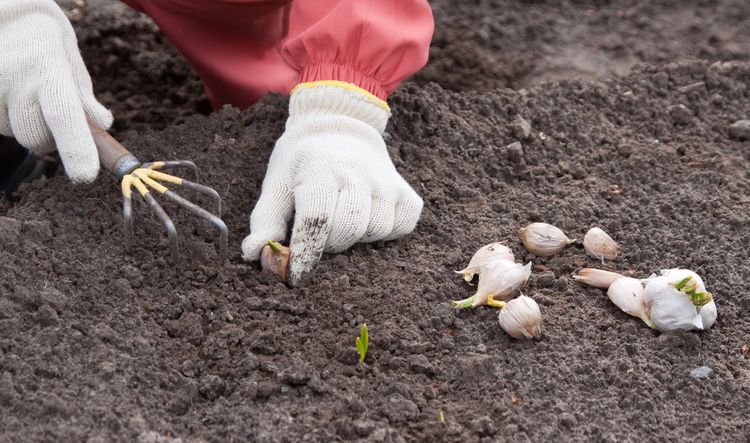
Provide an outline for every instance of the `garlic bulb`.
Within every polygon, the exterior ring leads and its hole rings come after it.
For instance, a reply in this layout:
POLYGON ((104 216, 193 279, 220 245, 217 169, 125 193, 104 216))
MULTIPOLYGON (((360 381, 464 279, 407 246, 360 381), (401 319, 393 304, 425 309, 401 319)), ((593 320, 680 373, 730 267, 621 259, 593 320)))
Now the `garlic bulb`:
POLYGON ((603 259, 613 260, 615 259, 620 249, 619 245, 605 232, 601 228, 594 227, 587 232, 584 238, 583 243, 585 251, 591 256, 598 259, 605 260, 603 259))
POLYGON ((580 281, 586 285, 598 288, 605 289, 609 288, 612 283, 616 280, 625 276, 614 272, 591 268, 584 268, 579 270, 577 274, 573 275, 573 279, 580 281))
POLYGON ((461 309, 483 305, 490 305, 498 307, 503 305, 488 299, 489 297, 500 299, 508 299, 513 297, 527 281, 531 273, 531 269, 532 263, 530 262, 525 265, 504 260, 500 260, 483 268, 479 278, 477 292, 472 296, 462 300, 450 302, 453 306, 461 309))
POLYGON ((629 315, 640 318, 648 325, 653 328, 654 324, 651 320, 648 315, 644 298, 644 290, 642 282, 638 279, 627 277, 622 277, 615 280, 609 287, 607 293, 608 297, 616 306, 629 315))
POLYGON ((703 306, 699 311, 701 318, 703 329, 708 329, 715 323, 718 314, 716 305, 713 299, 711 301, 703 306))
POLYGON ((712 294, 706 291, 704 284, 700 276, 691 271, 682 269, 662 271, 662 276, 648 279, 644 292, 644 298, 649 316, 657 328, 662 331, 679 329, 684 330, 700 329, 701 330, 710 328, 716 320, 716 306, 712 299, 712 294))
POLYGON ((501 243, 497 242, 482 246, 472 257, 467 267, 460 271, 454 271, 457 273, 462 275, 465 281, 470 282, 473 278, 475 274, 479 274, 482 267, 483 267, 498 260, 514 261, 514 256, 510 248, 501 243))
POLYGON ((520 230, 519 235, 522 242, 527 251, 542 257, 550 256, 560 251, 575 241, 569 239, 562 230, 552 225, 545 223, 532 223, 520 230))
POLYGON ((508 334, 517 339, 530 339, 537 338, 541 335, 542 323, 541 313, 538 305, 532 298, 522 295, 517 298, 508 301, 499 313, 498 318, 500 325, 508 334))
POLYGON ((276 242, 269 240, 268 245, 264 246, 261 252, 260 261, 262 269, 271 271, 273 273, 283 282, 287 282, 288 272, 288 265, 290 253, 290 249, 276 242))

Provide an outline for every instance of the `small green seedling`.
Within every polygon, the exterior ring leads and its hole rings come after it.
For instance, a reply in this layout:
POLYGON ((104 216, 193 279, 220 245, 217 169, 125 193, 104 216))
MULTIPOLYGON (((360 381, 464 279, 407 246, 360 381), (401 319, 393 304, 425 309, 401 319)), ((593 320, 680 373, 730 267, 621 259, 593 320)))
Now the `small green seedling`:
POLYGON ((356 338, 355 345, 359 353, 360 357, 360 362, 364 362, 367 353, 369 342, 369 337, 367 325, 363 323, 360 333, 359 337, 356 338))
POLYGON ((444 424, 445 426, 446 422, 445 417, 443 412, 441 409, 439 412, 439 419, 440 423, 444 424))

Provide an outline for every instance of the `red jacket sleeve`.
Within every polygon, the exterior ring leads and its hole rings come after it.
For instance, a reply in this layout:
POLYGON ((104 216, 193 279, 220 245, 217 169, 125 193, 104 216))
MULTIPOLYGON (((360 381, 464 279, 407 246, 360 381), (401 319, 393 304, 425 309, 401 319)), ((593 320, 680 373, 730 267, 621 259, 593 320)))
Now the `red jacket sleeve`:
POLYGON ((123 0, 128 4, 150 15, 168 38, 184 55, 201 78, 211 101, 217 108, 228 102, 244 108, 269 91, 288 93, 297 83, 324 80, 336 80, 352 83, 383 99, 405 78, 418 70, 426 63, 433 30, 432 14, 426 0, 202 0, 123 0))
POLYGON ((355 84, 384 100, 404 79, 425 65, 433 32, 433 20, 430 8, 425 0, 317 0, 315 1, 296 1, 291 8, 289 37, 282 46, 282 57, 300 73, 300 82, 324 80, 338 80, 355 84))

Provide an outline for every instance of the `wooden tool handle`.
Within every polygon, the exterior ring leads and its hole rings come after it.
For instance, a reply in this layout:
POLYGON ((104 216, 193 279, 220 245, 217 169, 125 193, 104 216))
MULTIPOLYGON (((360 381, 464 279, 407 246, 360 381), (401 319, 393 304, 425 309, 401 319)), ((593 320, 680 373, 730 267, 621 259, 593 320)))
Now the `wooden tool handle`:
POLYGON ((115 139, 105 130, 101 127, 88 116, 87 121, 96 146, 97 148, 101 164, 108 170, 114 174, 118 174, 117 167, 120 162, 125 156, 132 155, 126 148, 115 139))

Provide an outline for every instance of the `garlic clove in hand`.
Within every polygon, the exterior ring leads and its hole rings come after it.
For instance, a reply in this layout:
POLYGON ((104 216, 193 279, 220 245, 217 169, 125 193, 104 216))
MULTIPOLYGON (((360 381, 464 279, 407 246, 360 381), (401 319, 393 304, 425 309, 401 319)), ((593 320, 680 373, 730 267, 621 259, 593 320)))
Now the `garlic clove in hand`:
POLYGON ((589 230, 584 237, 583 243, 586 253, 595 258, 603 260, 605 259, 614 260, 619 252, 620 248, 618 244, 604 231, 600 228, 594 227, 589 230))
POLYGON ((531 223, 519 231, 519 236, 526 250, 531 253, 543 257, 550 256, 560 251, 575 241, 569 239, 562 230, 552 225, 545 223, 531 223))
POLYGON ((622 277, 615 280, 609 287, 607 293, 608 297, 616 306, 629 315, 640 318, 650 327, 655 327, 648 315, 644 298, 644 290, 642 282, 638 279, 627 277, 622 277))
POLYGON ((705 286, 701 278, 694 272, 683 269, 675 269, 662 272, 662 276, 648 279, 644 292, 644 298, 649 316, 660 331, 676 330, 709 329, 717 319, 716 306, 712 298, 712 294, 705 290, 705 286))
POLYGON ((579 270, 577 274, 573 275, 573 279, 580 281, 586 285, 598 288, 605 289, 609 288, 612 283, 616 280, 625 276, 614 272, 592 268, 584 268, 579 270))
POLYGON ((504 244, 497 242, 482 246, 472 257, 467 267, 460 271, 454 271, 457 273, 462 275, 465 281, 470 282, 473 278, 475 274, 480 274, 482 267, 499 260, 514 261, 514 256, 511 250, 504 244))
POLYGON ((537 338, 541 335, 542 323, 541 313, 538 305, 532 298, 522 295, 507 302, 499 313, 498 318, 500 325, 508 334, 517 339, 530 339, 537 338))
POLYGON ((261 252, 260 261, 262 269, 271 271, 273 273, 283 282, 287 282, 288 272, 288 266, 290 255, 290 249, 277 242, 268 239, 268 244, 264 246, 261 252))
POLYGON ((480 275, 477 291, 474 295, 465 299, 451 302, 452 306, 461 309, 485 305, 500 307, 502 302, 495 302, 489 298, 505 300, 509 299, 516 295, 527 281, 531 273, 531 269, 532 263, 530 262, 525 265, 504 260, 500 260, 485 267, 480 275))

